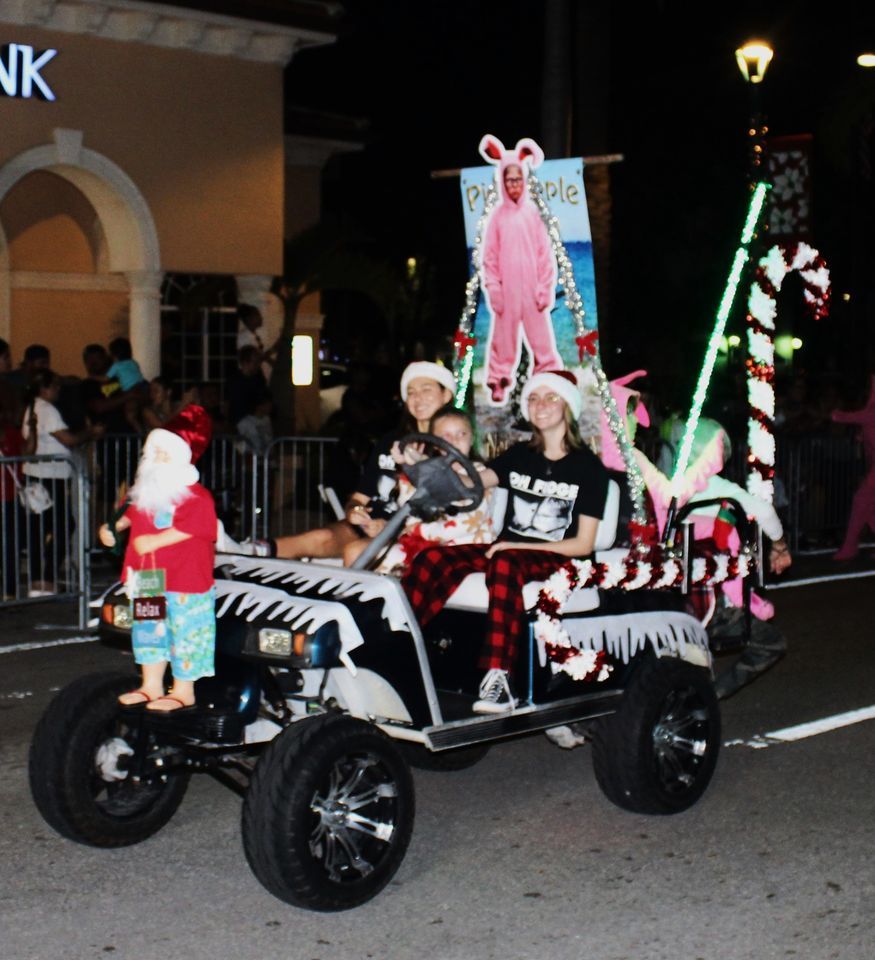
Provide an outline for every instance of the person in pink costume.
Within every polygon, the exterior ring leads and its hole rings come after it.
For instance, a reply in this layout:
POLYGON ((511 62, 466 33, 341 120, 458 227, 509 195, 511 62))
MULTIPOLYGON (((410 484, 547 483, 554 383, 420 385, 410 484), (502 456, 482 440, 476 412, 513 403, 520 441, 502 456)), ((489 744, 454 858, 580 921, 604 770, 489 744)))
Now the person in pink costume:
POLYGON ((502 197, 490 216, 483 239, 482 278, 493 320, 487 355, 486 381, 494 404, 501 405, 514 384, 523 333, 533 357, 533 374, 565 368, 557 350, 551 319, 557 276, 556 262, 545 226, 526 186, 529 172, 544 161, 543 151, 529 138, 521 139, 511 151, 496 138, 487 134, 481 141, 479 151, 486 161, 498 167, 497 177, 502 197))
MULTIPOLYGON (((660 535, 664 530, 673 493, 677 496, 679 507, 689 502, 735 499, 748 515, 754 517, 772 542, 769 554, 770 569, 778 575, 790 566, 792 558, 783 535, 782 523, 772 505, 719 475, 728 456, 728 440, 722 427, 717 422, 702 418, 697 426, 690 455, 690 463, 676 486, 636 447, 634 454, 652 502, 660 535)), ((715 690, 722 699, 730 696, 780 659, 786 651, 786 640, 769 621, 774 617, 774 605, 752 591, 751 611, 755 619, 747 645, 736 662, 716 678, 715 690)), ((721 583, 719 596, 715 593, 705 619, 711 638, 720 640, 741 635, 743 627, 743 589, 741 577, 721 583)), ((719 506, 710 506, 690 515, 696 541, 719 541, 722 532, 727 552, 737 555, 741 546, 736 529, 717 532, 721 523, 719 506)), ((627 385, 647 372, 637 371, 611 382, 610 387, 620 416, 626 424, 630 441, 634 439, 633 417, 629 413, 630 402, 641 395, 627 385)), ((606 417, 602 413, 602 460, 609 469, 626 469, 606 417)), ((632 415, 642 425, 649 424, 649 414, 638 401, 632 415)))
POLYGON ((851 560, 858 555, 860 538, 867 525, 875 533, 875 376, 873 376, 867 405, 858 411, 834 411, 831 418, 836 422, 861 426, 864 451, 868 472, 855 494, 843 544, 832 558, 837 561, 851 560))
MULTIPOLYGON (((610 381, 609 386, 619 415, 626 424, 630 443, 634 440, 636 426, 632 425, 632 417, 638 426, 646 428, 650 426, 649 413, 644 403, 640 401, 640 392, 627 385, 633 381, 648 374, 646 370, 637 370, 631 373, 610 381)), ((616 440, 610 428, 605 410, 600 409, 601 438, 601 458, 603 463, 609 470, 626 471, 626 465, 616 440)))

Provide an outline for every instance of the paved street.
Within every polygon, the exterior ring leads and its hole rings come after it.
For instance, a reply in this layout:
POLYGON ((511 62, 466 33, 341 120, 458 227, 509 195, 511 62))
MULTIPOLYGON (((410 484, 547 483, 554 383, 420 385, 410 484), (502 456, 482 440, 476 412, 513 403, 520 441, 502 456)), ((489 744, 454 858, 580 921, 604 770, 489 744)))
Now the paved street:
MULTIPOLYGON (((456 773, 415 772, 417 819, 409 852, 393 883, 374 901, 348 913, 324 915, 290 908, 263 890, 246 865, 240 838, 240 799, 215 781, 196 776, 178 814, 156 837, 136 847, 104 852, 61 839, 41 820, 29 797, 26 753, 34 725, 57 687, 86 672, 132 665, 130 657, 89 641, 19 650, 19 645, 76 637, 76 631, 59 629, 72 618, 72 607, 44 605, 24 613, 0 612, 0 955, 3 960, 133 960, 282 957, 286 960, 352 960, 400 958, 535 960, 771 960, 869 960, 875 940, 873 858, 875 850, 875 722, 870 720, 759 750, 743 744, 724 746, 714 780, 700 804, 680 816, 655 818, 627 814, 605 801, 593 776, 588 747, 563 752, 538 735, 496 748, 476 767, 456 773)), ((875 578, 796 587, 773 593, 791 653, 768 675, 724 705, 724 744, 875 705, 875 654, 871 640, 875 609, 875 578)))

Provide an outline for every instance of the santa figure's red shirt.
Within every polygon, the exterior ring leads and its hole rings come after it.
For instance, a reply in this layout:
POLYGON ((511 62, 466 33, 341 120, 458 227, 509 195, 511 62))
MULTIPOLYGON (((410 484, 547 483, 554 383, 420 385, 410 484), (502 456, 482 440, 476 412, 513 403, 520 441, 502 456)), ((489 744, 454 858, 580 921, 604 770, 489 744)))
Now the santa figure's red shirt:
POLYGON ((163 531, 155 526, 153 515, 129 504, 125 514, 131 521, 130 534, 124 560, 125 577, 129 568, 135 570, 156 568, 165 570, 166 591, 178 593, 204 593, 214 585, 214 558, 217 529, 217 520, 213 496, 197 482, 188 487, 189 496, 173 509, 171 527, 176 530, 190 535, 190 539, 159 549, 153 554, 139 555, 132 547, 137 536, 158 534, 163 531))

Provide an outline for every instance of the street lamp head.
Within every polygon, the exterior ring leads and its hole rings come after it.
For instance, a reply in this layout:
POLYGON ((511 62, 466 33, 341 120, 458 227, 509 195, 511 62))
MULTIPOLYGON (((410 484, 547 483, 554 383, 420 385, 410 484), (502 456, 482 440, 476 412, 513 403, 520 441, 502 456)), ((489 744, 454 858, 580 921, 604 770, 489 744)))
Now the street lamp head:
POLYGON ((763 81, 766 71, 773 56, 773 49, 763 41, 755 40, 747 43, 735 51, 738 66, 746 82, 757 84, 763 81))
POLYGON ((857 64, 862 67, 867 68, 871 68, 875 67, 875 53, 870 52, 866 52, 860 54, 857 58, 857 64))

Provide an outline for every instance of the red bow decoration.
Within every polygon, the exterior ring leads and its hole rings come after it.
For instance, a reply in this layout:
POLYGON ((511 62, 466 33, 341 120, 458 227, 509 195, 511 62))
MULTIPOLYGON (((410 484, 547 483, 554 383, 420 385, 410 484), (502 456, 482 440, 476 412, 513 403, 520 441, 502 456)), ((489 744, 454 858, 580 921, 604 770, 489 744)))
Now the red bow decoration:
POLYGON ((658 533, 656 525, 651 522, 640 524, 630 520, 628 527, 633 543, 640 543, 649 547, 653 546, 657 543, 658 537, 658 533))
POLYGON ((597 350, 597 342, 599 334, 597 330, 592 330, 587 335, 576 337, 576 342, 578 346, 579 356, 581 362, 587 353, 595 357, 597 350))
POLYGON ((477 342, 476 338, 465 334, 460 328, 455 334, 453 341, 457 351, 458 359, 463 359, 469 347, 473 348, 477 342))

